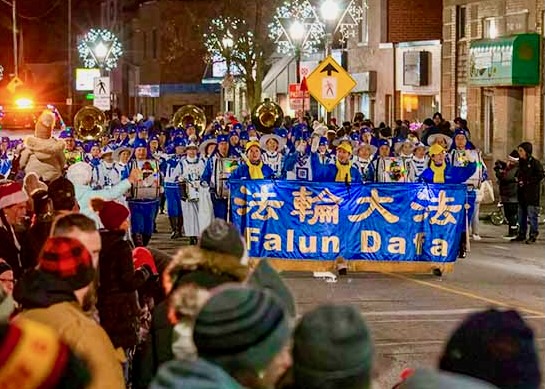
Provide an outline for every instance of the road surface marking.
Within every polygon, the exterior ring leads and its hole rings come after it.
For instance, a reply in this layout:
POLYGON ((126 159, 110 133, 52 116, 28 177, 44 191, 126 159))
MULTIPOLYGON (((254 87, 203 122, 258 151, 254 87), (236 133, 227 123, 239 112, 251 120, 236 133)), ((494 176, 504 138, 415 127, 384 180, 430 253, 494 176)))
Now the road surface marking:
POLYGON ((388 311, 370 311, 372 312, 363 311, 365 316, 409 316, 428 315, 432 316, 445 315, 465 315, 476 312, 482 310, 478 308, 467 308, 465 309, 456 309, 434 310, 410 310, 388 311))
POLYGON ((491 244, 488 246, 498 249, 508 251, 512 250, 510 249, 512 248, 498 245, 491 245, 491 244))
POLYGON ((524 307, 492 299, 470 292, 451 287, 447 287, 439 285, 426 281, 414 279, 397 273, 381 272, 383 274, 390 275, 391 277, 400 279, 412 282, 421 285, 444 291, 453 294, 464 296, 472 299, 477 300, 483 301, 494 305, 503 307, 508 308, 515 308, 519 311, 538 316, 545 317, 544 312, 538 311, 524 307))

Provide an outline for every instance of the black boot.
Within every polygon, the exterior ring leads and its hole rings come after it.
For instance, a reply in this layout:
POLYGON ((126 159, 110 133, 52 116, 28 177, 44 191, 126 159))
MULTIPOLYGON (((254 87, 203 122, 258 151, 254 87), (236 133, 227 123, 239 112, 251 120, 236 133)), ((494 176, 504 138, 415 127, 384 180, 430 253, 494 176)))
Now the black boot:
POLYGON ((146 247, 151 239, 151 235, 144 235, 143 233, 142 238, 143 242, 143 246, 146 247))
POLYGON ((177 218, 177 229, 178 237, 183 237, 184 235, 183 220, 183 216, 181 216, 177 218))
POLYGON ((198 240, 197 237, 190 237, 189 240, 189 245, 196 245, 198 244, 198 240))
POLYGON ((507 235, 503 237, 503 239, 508 240, 512 240, 516 238, 518 234, 518 226, 514 225, 516 226, 509 226, 508 233, 507 235))
POLYGON ((176 217, 169 217, 170 226, 171 228, 171 232, 170 239, 175 239, 179 237, 178 231, 177 228, 178 218, 176 217))
POLYGON ((163 194, 162 193, 160 200, 160 214, 165 214, 165 210, 166 196, 163 194))
POLYGON ((466 237, 464 233, 463 236, 460 242, 458 258, 466 258, 467 255, 466 250, 467 252, 466 237))
POLYGON ((529 236, 528 240, 526 240, 526 244, 532 244, 536 242, 538 234, 537 230, 536 232, 531 232, 529 236))
POLYGON ((515 242, 522 242, 526 240, 526 234, 521 234, 519 233, 515 238, 510 241, 515 242))

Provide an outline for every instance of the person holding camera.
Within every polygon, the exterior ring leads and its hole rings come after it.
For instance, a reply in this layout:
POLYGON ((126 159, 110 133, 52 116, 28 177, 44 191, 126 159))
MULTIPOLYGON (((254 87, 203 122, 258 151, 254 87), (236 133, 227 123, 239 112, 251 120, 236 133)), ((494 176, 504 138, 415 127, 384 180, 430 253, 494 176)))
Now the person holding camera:
POLYGON ((518 201, 517 192, 518 182, 517 182, 519 154, 517 150, 513 150, 508 156, 507 162, 499 160, 495 162, 494 170, 499 186, 499 192, 505 215, 508 222, 508 233, 503 238, 507 240, 512 240, 516 238, 518 233, 518 201))

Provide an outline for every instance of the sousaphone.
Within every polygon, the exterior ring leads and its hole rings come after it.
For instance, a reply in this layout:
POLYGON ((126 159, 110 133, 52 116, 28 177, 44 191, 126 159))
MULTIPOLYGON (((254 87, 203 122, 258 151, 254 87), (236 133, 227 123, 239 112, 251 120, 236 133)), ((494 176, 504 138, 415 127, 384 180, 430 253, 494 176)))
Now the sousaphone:
POLYGON ((174 114, 171 123, 173 126, 183 128, 185 129, 188 124, 194 125, 197 129, 197 134, 202 135, 206 128, 206 115, 202 109, 194 105, 185 105, 177 110, 174 114))
POLYGON ((280 106, 267 98, 252 109, 252 116, 251 114, 252 122, 258 131, 265 134, 272 133, 274 128, 281 127, 284 114, 280 106))
POLYGON ((106 121, 106 117, 103 111, 93 106, 84 106, 74 115, 74 130, 76 138, 84 141, 97 140, 105 133, 107 129, 105 125, 106 121))

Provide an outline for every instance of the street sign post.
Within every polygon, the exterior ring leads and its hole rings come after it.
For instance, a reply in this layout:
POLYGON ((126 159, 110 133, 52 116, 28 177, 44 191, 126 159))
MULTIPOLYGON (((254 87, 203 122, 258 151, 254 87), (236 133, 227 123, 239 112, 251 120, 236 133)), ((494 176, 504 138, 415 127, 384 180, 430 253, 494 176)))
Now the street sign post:
POLYGON ((96 77, 94 80, 93 96, 94 95, 93 105, 103 111, 110 110, 111 106, 110 87, 110 77, 96 77))
POLYGON ((311 95, 330 112, 343 100, 357 84, 355 80, 334 60, 332 56, 328 56, 325 60, 320 63, 312 73, 308 76, 307 81, 308 88, 311 95))
POLYGON ((301 111, 305 109, 309 110, 310 106, 310 95, 308 91, 301 90, 301 84, 295 83, 290 83, 289 86, 289 105, 291 110, 297 111, 301 111))

